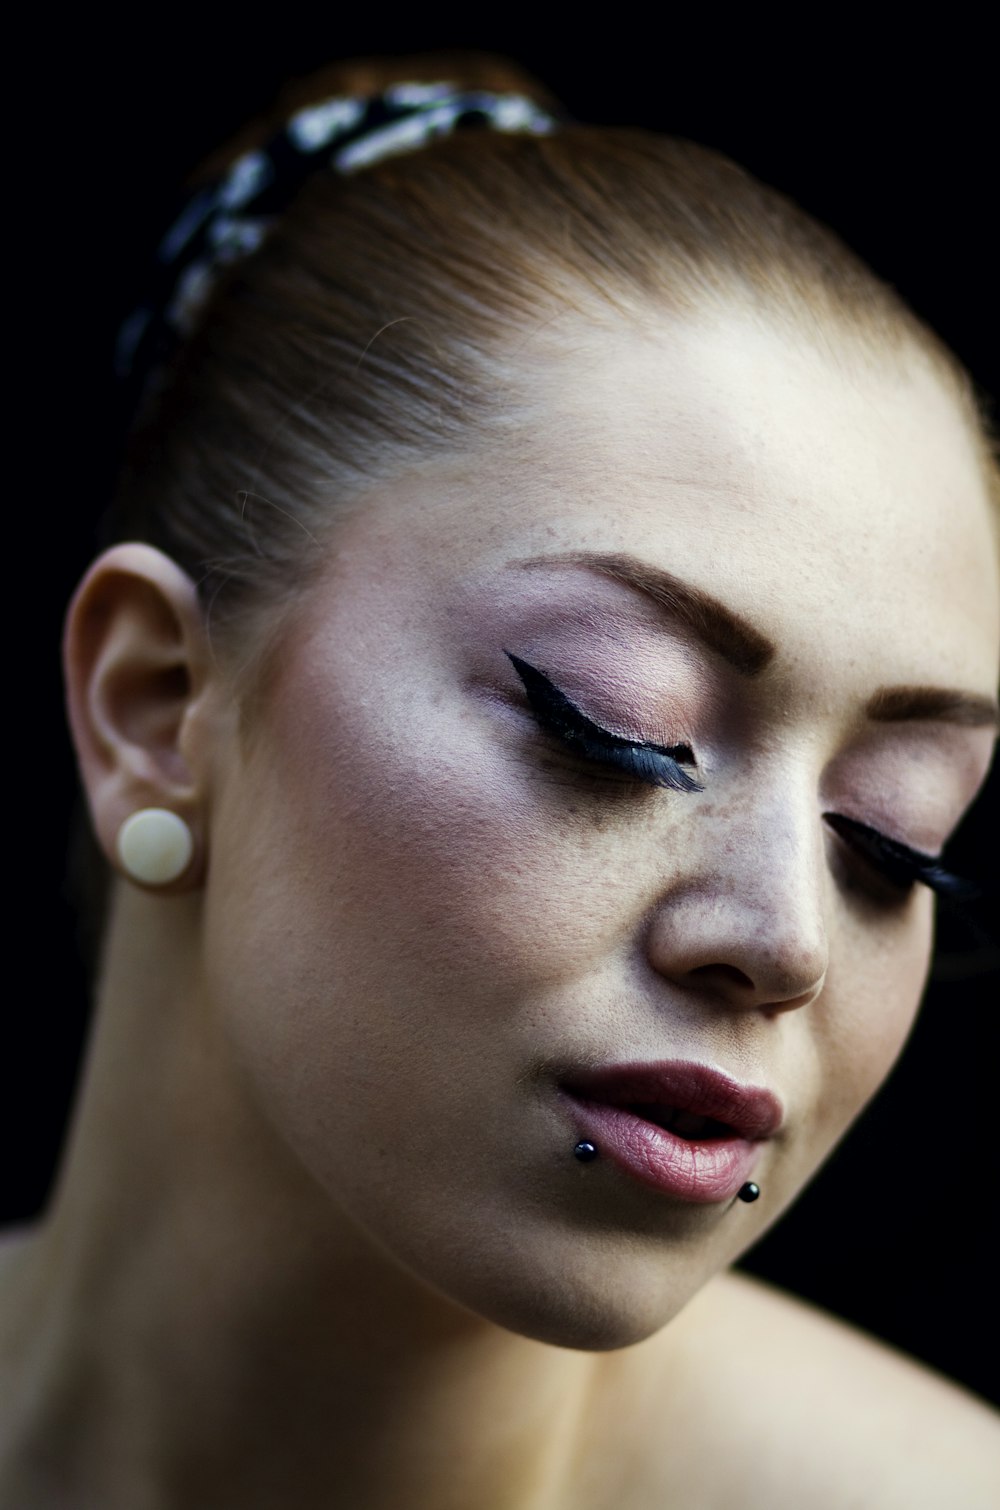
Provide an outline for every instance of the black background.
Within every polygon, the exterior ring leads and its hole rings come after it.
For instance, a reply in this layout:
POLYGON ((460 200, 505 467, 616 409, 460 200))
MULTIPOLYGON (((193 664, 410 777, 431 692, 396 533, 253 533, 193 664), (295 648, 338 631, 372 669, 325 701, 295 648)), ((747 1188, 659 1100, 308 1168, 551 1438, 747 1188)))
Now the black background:
MULTIPOLYGON (((26 84, 10 164, 13 267, 6 284, 6 351, 20 397, 7 448, 8 518, 24 539, 8 561, 13 624, 8 665, 12 881, 27 904, 12 937, 2 1052, 5 1133, 0 1215, 23 1221, 42 1204, 59 1145, 87 1013, 70 909, 62 894, 63 848, 74 788, 59 695, 58 638, 62 607, 91 550, 92 532, 114 472, 119 416, 109 373, 114 332, 140 285, 143 258, 162 229, 171 189, 201 156, 266 104, 282 80, 343 56, 469 46, 505 52, 536 72, 580 119, 663 129, 722 149, 836 227, 950 342, 986 392, 999 393, 995 217, 997 151, 985 37, 942 31, 875 35, 859 20, 813 20, 808 31, 730 20, 641 22, 625 8, 600 27, 506 12, 493 23, 443 11, 344 22, 285 5, 263 25, 242 11, 173 9, 114 32, 106 23, 79 23, 25 46, 26 84)), ((746 1260, 746 1266, 846 1316, 988 1395, 995 1389, 996 1227, 1000 1162, 996 1157, 996 954, 973 957, 962 929, 947 927, 940 971, 903 1059, 884 1092, 795 1208, 746 1260)), ((990 874, 998 829, 997 782, 992 783, 951 850, 955 868, 990 874)))

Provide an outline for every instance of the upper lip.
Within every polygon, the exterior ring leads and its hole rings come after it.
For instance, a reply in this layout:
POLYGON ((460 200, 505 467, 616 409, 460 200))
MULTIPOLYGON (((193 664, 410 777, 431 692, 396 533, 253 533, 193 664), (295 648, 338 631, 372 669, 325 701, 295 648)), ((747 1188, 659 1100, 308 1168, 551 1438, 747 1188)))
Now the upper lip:
POLYGON ((670 1061, 655 1063, 618 1065, 571 1074, 562 1081, 562 1088, 578 1098, 615 1106, 657 1106, 690 1112, 725 1124, 741 1137, 751 1140, 765 1139, 776 1133, 783 1122, 783 1107, 778 1098, 766 1089, 741 1084, 721 1072, 693 1062, 670 1061))

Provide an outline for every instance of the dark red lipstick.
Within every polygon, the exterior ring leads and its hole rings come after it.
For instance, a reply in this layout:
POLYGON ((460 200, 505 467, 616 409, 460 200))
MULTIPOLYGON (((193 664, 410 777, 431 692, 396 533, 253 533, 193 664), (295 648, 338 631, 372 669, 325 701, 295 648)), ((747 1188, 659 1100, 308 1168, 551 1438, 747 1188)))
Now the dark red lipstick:
POLYGON ((581 1137, 592 1140, 607 1157, 639 1181, 675 1198, 696 1203, 711 1203, 735 1197, 759 1160, 762 1142, 777 1133, 783 1118, 782 1105, 770 1091, 740 1084, 720 1072, 694 1063, 681 1061, 623 1066, 570 1074, 559 1087, 570 1104, 581 1137))

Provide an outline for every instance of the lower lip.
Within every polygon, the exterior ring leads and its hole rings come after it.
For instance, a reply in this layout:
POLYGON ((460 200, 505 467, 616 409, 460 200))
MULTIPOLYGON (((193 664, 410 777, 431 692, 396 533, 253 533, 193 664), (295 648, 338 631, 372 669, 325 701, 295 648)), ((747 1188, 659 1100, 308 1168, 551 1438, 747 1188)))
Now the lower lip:
POLYGON ((736 1136, 701 1141, 685 1139, 637 1116, 624 1108, 570 1096, 583 1137, 594 1142, 598 1150, 636 1180, 662 1193, 687 1202, 705 1204, 733 1199, 751 1174, 760 1156, 761 1143, 736 1136))

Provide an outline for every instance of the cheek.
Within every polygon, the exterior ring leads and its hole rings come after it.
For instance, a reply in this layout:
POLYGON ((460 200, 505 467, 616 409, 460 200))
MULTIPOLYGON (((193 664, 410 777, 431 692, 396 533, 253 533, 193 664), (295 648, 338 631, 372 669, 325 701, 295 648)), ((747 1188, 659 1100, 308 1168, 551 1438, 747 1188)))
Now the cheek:
POLYGON ((573 801, 517 736, 496 728, 494 712, 465 703, 437 707, 430 688, 411 698, 385 678, 393 693, 392 717, 370 704, 342 675, 322 679, 322 696, 296 698, 295 714, 279 708, 261 765, 265 787, 270 771, 281 771, 280 787, 263 793, 259 809, 269 816, 270 842, 286 857, 273 873, 290 878, 298 926, 326 960, 366 976, 403 1001, 429 993, 437 1003, 474 986, 478 995, 463 1000, 463 1014, 481 1010, 492 1017, 496 1000, 516 996, 518 986, 585 971, 589 960, 606 948, 616 910, 608 904, 627 873, 618 837, 575 813, 573 801))
POLYGON ((434 689, 423 686, 417 699, 382 670, 378 685, 393 695, 391 721, 341 667, 336 677, 314 672, 295 685, 290 675, 245 770, 234 778, 216 816, 206 923, 212 991, 259 1090, 277 1119, 318 1151, 363 1129, 429 1149, 430 1130, 413 1140, 412 1119, 441 1130, 476 1106, 476 1118, 527 1070, 526 1027, 540 1016, 549 988, 588 975, 608 947, 616 908, 609 906, 610 873, 594 887, 595 860, 579 830, 548 821, 539 783, 548 780, 516 750, 516 742, 485 738, 474 711, 433 708, 433 732, 423 732, 434 689))

